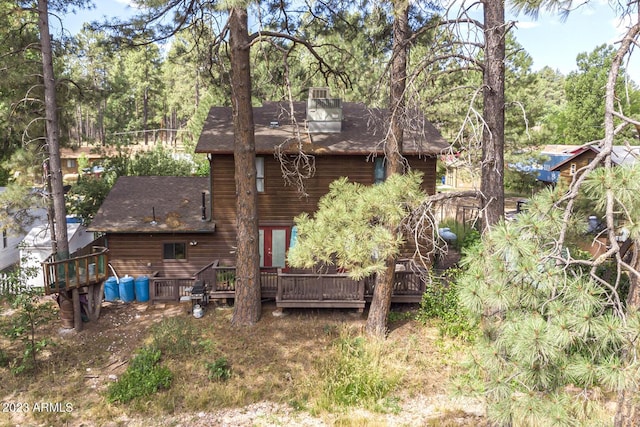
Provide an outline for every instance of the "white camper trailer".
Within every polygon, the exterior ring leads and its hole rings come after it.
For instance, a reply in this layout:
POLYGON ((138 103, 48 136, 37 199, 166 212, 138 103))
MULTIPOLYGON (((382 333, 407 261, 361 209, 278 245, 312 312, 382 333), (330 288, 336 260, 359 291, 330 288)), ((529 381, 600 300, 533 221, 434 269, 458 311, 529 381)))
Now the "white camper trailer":
MULTIPOLYGON (((0 231, 0 271, 19 265, 20 257, 19 245, 27 233, 21 233, 9 231, 0 231)), ((46 223, 46 210, 41 208, 33 208, 30 212, 33 218, 32 226, 40 225, 46 223)), ((0 193, 6 192, 6 187, 0 187, 0 193)))

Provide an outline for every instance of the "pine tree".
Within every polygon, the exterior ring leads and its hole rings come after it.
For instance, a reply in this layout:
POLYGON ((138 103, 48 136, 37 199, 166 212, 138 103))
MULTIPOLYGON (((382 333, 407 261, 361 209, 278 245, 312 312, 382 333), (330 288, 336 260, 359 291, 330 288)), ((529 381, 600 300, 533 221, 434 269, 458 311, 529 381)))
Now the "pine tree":
POLYGON ((409 215, 426 197, 421 188, 422 174, 415 172, 410 172, 405 175, 395 174, 389 177, 385 182, 371 186, 350 182, 345 177, 333 182, 328 193, 319 200, 318 210, 312 218, 306 212, 297 217, 295 221, 298 231, 296 244, 289 251, 288 262, 292 267, 311 268, 321 265, 333 265, 348 272, 351 277, 358 279, 386 271, 386 259, 398 255, 404 239, 400 232, 403 223, 409 215))
MULTIPOLYGON (((490 419, 499 425, 597 425, 603 422, 601 410, 607 395, 635 390, 640 367, 637 357, 637 338, 640 325, 640 317, 636 307, 626 305, 629 277, 618 268, 621 259, 602 257, 594 259, 580 251, 574 243, 580 240, 590 242, 593 236, 585 236, 587 212, 577 212, 567 223, 562 191, 540 192, 529 204, 528 211, 520 215, 516 221, 498 223, 467 256, 468 271, 460 283, 460 301, 475 317, 483 333, 468 366, 473 377, 481 380, 490 419), (563 244, 558 238, 564 231, 567 237, 563 244)), ((634 168, 601 168, 590 173, 581 192, 586 205, 598 210, 607 190, 614 189, 619 211, 627 214, 620 218, 628 224, 638 224, 638 203, 630 194, 637 194, 640 170, 639 166, 634 168)), ((637 225, 630 228, 631 239, 636 242, 640 235, 637 225)))

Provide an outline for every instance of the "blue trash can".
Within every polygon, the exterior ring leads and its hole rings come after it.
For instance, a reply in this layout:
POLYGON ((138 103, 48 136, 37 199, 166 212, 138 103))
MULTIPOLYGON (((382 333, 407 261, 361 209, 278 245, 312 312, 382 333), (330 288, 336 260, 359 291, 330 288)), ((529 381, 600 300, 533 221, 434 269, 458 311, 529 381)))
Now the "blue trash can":
POLYGON ((136 301, 141 302, 147 302, 149 299, 149 278, 146 276, 138 276, 135 281, 135 293, 136 301))
POLYGON ((119 299, 119 293, 118 282, 116 277, 110 276, 105 282, 104 292, 105 296, 105 301, 114 301, 119 299))
POLYGON ((134 278, 127 276, 120 279, 119 287, 120 299, 126 303, 134 301, 135 297, 134 290, 134 278))

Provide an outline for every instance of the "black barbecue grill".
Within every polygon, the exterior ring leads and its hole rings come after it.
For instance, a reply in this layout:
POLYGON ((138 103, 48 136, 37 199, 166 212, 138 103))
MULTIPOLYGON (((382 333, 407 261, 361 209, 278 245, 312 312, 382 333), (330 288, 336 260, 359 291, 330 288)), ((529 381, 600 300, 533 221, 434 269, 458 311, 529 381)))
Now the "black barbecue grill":
POLYGON ((206 284, 202 281, 196 281, 192 287, 191 293, 192 309, 197 304, 203 307, 209 303, 209 297, 206 284))

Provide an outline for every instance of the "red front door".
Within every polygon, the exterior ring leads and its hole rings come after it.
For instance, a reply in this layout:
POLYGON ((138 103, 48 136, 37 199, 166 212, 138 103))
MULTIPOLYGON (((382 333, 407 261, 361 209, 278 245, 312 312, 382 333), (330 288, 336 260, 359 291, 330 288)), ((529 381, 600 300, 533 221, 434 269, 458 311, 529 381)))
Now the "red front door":
POLYGON ((259 227, 260 251, 260 267, 277 267, 284 268, 286 265, 286 253, 288 249, 291 233, 290 227, 259 227))

